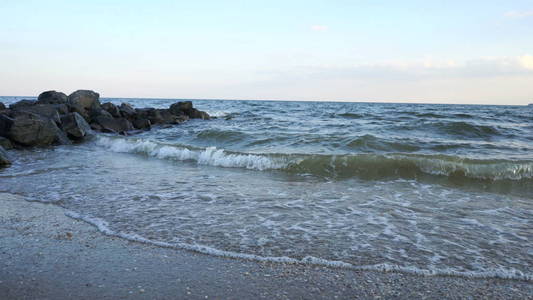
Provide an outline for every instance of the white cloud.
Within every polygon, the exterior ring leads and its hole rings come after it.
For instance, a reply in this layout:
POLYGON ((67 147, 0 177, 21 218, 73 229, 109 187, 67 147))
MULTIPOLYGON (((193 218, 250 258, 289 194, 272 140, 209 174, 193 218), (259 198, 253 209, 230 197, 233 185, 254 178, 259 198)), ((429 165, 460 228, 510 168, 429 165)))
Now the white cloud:
POLYGON ((533 54, 513 57, 490 57, 473 59, 464 61, 447 60, 424 59, 409 61, 385 61, 377 63, 367 63, 355 64, 347 66, 333 65, 325 65, 303 66, 297 67, 287 73, 297 76, 313 77, 325 79, 364 79, 378 78, 384 80, 410 80, 414 79, 421 80, 431 78, 483 78, 503 76, 533 76, 533 54))
POLYGON ((313 25, 309 28, 311 28, 311 30, 320 32, 324 32, 328 30, 329 28, 328 26, 320 25, 313 25))
POLYGON ((533 55, 523 55, 525 56, 521 56, 518 58, 520 63, 522 67, 533 70, 533 55))
POLYGON ((518 18, 533 17, 533 10, 530 10, 526 11, 509 11, 504 14, 505 17, 512 18, 518 18))

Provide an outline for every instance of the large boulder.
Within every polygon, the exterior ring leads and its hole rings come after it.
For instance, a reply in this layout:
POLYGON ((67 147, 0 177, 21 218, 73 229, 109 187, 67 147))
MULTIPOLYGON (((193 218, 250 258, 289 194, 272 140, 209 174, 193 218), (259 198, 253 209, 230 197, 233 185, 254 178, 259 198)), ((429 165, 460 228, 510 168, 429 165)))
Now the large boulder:
POLYGON ((45 118, 51 119, 58 124, 60 124, 60 119, 59 115, 65 113, 66 106, 63 104, 37 104, 35 105, 18 107, 12 110, 12 115, 15 116, 21 112, 24 113, 28 112, 36 114, 41 116, 45 118))
POLYGON ((178 124, 188 119, 188 116, 184 115, 185 114, 177 115, 176 115, 170 112, 170 110, 166 109, 152 109, 150 110, 145 112, 146 114, 146 118, 150 119, 151 124, 178 124))
POLYGON ((136 115, 135 113, 135 118, 131 121, 133 125, 136 129, 149 130, 151 129, 152 122, 150 120, 150 116, 154 113, 155 109, 153 108, 144 108, 140 109, 135 109, 136 115))
POLYGON ((97 129, 100 127, 102 132, 110 132, 114 133, 125 134, 129 131, 135 130, 130 121, 124 118, 115 118, 102 116, 98 116, 94 121, 95 125, 90 126, 97 129))
POLYGON ((36 104, 36 101, 34 100, 30 100, 24 99, 10 105, 9 108, 12 109, 16 109, 24 107, 31 106, 36 104))
POLYGON ((146 130, 150 130, 151 128, 151 124, 150 120, 141 118, 137 118, 132 121, 132 125, 137 129, 146 130))
POLYGON ((183 102, 179 102, 172 104, 169 108, 169 109, 173 114, 178 115, 181 113, 185 113, 185 114, 189 115, 193 108, 192 103, 191 101, 187 101, 183 102))
POLYGON ((7 107, 3 104, 5 103, 0 102, 0 111, 7 109, 5 108, 7 107))
POLYGON ((61 121, 64 132, 68 135, 68 137, 74 140, 79 140, 91 133, 91 128, 84 118, 76 112, 67 114, 61 117, 61 121))
POLYGON ((101 116, 110 118, 114 118, 113 117, 110 113, 103 109, 104 108, 98 107, 100 108, 95 108, 89 111, 89 122, 95 121, 97 117, 101 116))
POLYGON ((115 118, 118 118, 122 117, 120 110, 117 106, 110 102, 106 102, 101 105, 101 107, 109 113, 115 118))
POLYGON ((0 136, 7 137, 10 129, 13 123, 13 119, 9 116, 6 114, 0 114, 0 136))
POLYGON ((126 103, 122 103, 119 108, 120 112, 123 117, 127 119, 131 119, 135 118, 136 114, 136 111, 130 104, 126 103))
POLYGON ((67 95, 61 92, 57 92, 53 90, 49 91, 46 91, 42 93, 38 96, 38 101, 37 99, 36 104, 67 104, 68 99, 67 95))
POLYGON ((193 108, 189 115, 187 115, 191 118, 201 119, 205 120, 209 120, 210 118, 209 114, 203 111, 198 110, 194 108, 193 108))
POLYGON ((1 145, 0 147, 0 168, 6 167, 10 165, 11 163, 8 157, 7 153, 1 145))
POLYGON ((46 146, 54 144, 69 144, 70 142, 64 133, 59 129, 54 121, 32 113, 27 112, 25 113, 20 112, 16 114, 12 120, 12 124, 8 132, 7 137, 16 143, 25 146, 46 146))
POLYGON ((87 120, 90 120, 90 111, 95 109, 100 108, 99 94, 93 91, 87 90, 77 90, 68 96, 68 105, 71 112, 77 112, 87 120))
POLYGON ((206 112, 200 111, 194 108, 191 101, 185 101, 183 102, 179 102, 175 103, 170 106, 169 111, 173 114, 179 116, 184 114, 191 118, 210 119, 210 117, 206 112))
POLYGON ((0 135, 0 147, 2 147, 7 150, 13 149, 13 146, 10 140, 4 137, 1 137, 0 135))

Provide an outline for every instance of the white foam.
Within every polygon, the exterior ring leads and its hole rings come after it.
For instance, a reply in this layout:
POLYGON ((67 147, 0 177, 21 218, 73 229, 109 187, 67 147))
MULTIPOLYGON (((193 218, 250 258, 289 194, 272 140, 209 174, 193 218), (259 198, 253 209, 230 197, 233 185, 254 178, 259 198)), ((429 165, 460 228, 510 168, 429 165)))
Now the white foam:
POLYGON ((230 112, 218 110, 207 110, 206 112, 210 115, 208 116, 219 118, 228 116, 230 113, 230 112))
POLYGON ((122 238, 130 241, 144 243, 166 248, 187 250, 205 254, 223 257, 264 262, 270 262, 294 264, 306 264, 338 268, 373 271, 392 272, 399 272, 420 275, 441 275, 465 277, 478 278, 494 278, 533 281, 533 274, 525 273, 513 268, 506 268, 500 267, 492 269, 488 271, 457 271, 452 269, 444 268, 421 269, 416 267, 394 265, 385 263, 370 265, 355 265, 341 261, 335 261, 309 256, 299 259, 284 256, 282 257, 265 257, 253 254, 233 252, 202 245, 182 243, 170 243, 150 240, 136 234, 128 234, 120 232, 116 232, 110 229, 107 222, 101 219, 82 215, 72 211, 67 211, 65 215, 74 219, 83 221, 94 226, 101 232, 106 235, 122 238))
POLYGON ((190 149, 182 147, 157 143, 149 140, 120 138, 113 138, 105 136, 98 136, 96 144, 114 152, 133 153, 144 154, 152 157, 182 161, 192 160, 202 165, 218 166, 232 168, 244 168, 257 170, 280 169, 287 165, 286 163, 281 160, 277 161, 271 157, 252 154, 243 154, 229 153, 223 149, 218 149, 215 147, 208 147, 205 149, 190 149))

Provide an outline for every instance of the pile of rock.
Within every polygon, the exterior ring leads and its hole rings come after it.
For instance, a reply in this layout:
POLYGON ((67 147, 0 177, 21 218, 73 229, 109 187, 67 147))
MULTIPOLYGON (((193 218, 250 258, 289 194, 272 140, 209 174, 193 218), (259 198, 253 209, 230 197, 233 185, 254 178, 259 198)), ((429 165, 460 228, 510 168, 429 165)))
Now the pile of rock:
POLYGON ((68 96, 64 93, 53 91, 47 91, 40 94, 37 100, 22 100, 7 107, 0 101, 0 167, 10 165, 5 149, 28 147, 41 147, 50 145, 65 144, 82 141, 86 136, 91 135, 93 131, 113 133, 126 135, 145 130, 150 130, 153 125, 178 124, 193 118, 206 119, 210 118, 208 114, 193 108, 191 101, 173 103, 168 109, 142 108, 135 109, 128 102, 117 106, 109 102, 101 104, 98 93, 88 90, 78 90, 68 96))

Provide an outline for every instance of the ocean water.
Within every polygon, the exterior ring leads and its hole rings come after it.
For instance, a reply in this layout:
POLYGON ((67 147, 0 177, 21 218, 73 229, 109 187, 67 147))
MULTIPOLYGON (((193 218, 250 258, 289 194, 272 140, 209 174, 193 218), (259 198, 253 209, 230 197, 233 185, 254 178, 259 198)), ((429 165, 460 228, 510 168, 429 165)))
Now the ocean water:
MULTIPOLYGON (((196 120, 127 137, 101 134, 84 144, 39 149, 11 151, 14 166, 0 170, 0 191, 20 194, 33 201, 46 202, 66 208, 70 216, 97 226, 103 233, 166 247, 189 249, 209 254, 252 259, 318 264, 359 269, 394 270, 414 273, 533 280, 533 108, 522 106, 443 105, 304 102, 193 100, 194 106, 218 118, 208 121, 196 120)), ((176 100, 154 99, 101 99, 115 103, 128 102, 137 107, 167 107, 176 100)), ((5 104, 15 101, 13 97, 0 97, 5 104)))

